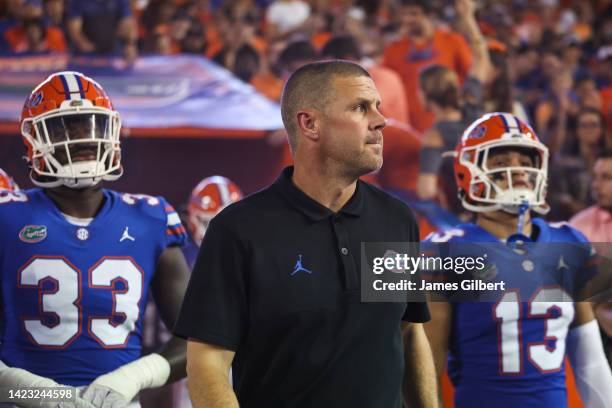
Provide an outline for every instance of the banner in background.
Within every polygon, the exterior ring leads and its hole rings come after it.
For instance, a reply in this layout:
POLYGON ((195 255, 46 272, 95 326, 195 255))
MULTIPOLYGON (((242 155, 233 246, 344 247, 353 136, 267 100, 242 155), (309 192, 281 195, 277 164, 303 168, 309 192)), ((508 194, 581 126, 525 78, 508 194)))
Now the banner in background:
POLYGON ((104 58, 69 58, 61 56, 8 57, 0 59, 0 121, 17 122, 25 99, 34 86, 53 72, 61 70, 75 70, 91 76, 103 86, 121 115, 125 127, 136 129, 194 128, 246 131, 262 131, 280 129, 282 125, 279 105, 259 94, 249 85, 237 79, 228 71, 202 57, 182 55, 170 56, 147 56, 139 58, 132 67, 126 67, 121 60, 104 58))

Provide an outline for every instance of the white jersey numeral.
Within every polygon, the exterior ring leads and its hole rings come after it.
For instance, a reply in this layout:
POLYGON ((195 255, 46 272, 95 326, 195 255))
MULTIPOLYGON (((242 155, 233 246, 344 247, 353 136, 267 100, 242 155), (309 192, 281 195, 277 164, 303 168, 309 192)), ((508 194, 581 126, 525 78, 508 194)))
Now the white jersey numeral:
MULTIPOLYGON (((561 299, 568 295, 560 288, 540 288, 528 303, 527 319, 534 318, 543 318, 545 322, 545 330, 543 341, 531 343, 527 346, 527 358, 539 371, 545 373, 557 371, 561 368, 565 353, 565 341, 570 324, 573 320, 574 314, 574 307, 571 302, 555 301, 543 301, 547 299, 561 299), (557 317, 552 317, 552 311, 557 308, 557 317)), ((521 333, 520 300, 517 292, 507 292, 494 307, 494 316, 498 323, 498 333, 500 345, 500 372, 505 375, 521 374, 523 361, 521 333)))
POLYGON ((568 334, 569 326, 573 320, 575 311, 573 303, 569 302, 555 302, 543 301, 546 299, 558 299, 568 295, 559 288, 544 288, 539 290, 531 302, 528 315, 528 318, 535 317, 541 317, 546 319, 545 329, 545 336, 542 342, 534 343, 529 346, 529 359, 542 373, 557 371, 561 366, 564 360, 566 343, 565 340, 568 334), (551 313, 555 307, 558 311, 558 316, 552 318, 551 313), (550 341, 554 341, 555 347, 549 348, 550 341))
POLYGON ((20 270, 18 278, 19 286, 27 288, 39 288, 39 317, 23 319, 25 329, 37 344, 51 347, 62 348, 67 346, 78 334, 81 322, 80 307, 78 303, 80 295, 80 271, 61 258, 50 259, 36 258, 24 268, 20 270), (44 286, 52 286, 52 288, 44 288, 44 286))
POLYGON ((154 206, 159 205, 160 202, 158 198, 156 197, 144 194, 133 194, 125 193, 120 196, 124 202, 130 205, 133 205, 142 200, 146 202, 149 205, 154 206))
POLYGON ((517 292, 507 292, 494 309, 494 315, 498 323, 498 336, 501 337, 501 345, 500 349, 501 353, 501 371, 505 374, 515 374, 521 372, 521 359, 520 352, 521 342, 519 328, 520 306, 517 292))
POLYGON ((18 191, 14 191, 2 190, 0 193, 0 204, 3 204, 13 202, 27 202, 28 198, 26 194, 22 192, 18 191))
POLYGON ((105 288, 113 291, 113 316, 101 318, 90 318, 90 329, 96 340, 104 346, 122 346, 126 343, 129 333, 133 331, 139 314, 138 303, 142 294, 142 284, 143 274, 131 261, 124 259, 106 259, 90 271, 90 283, 93 288, 105 288), (115 280, 123 280, 125 289, 118 291, 114 289, 115 280), (111 320, 115 315, 121 315, 124 322, 115 326, 111 320))
MULTIPOLYGON (((82 283, 81 272, 66 259, 60 257, 56 258, 36 258, 19 271, 18 284, 20 288, 38 288, 39 308, 39 315, 35 317, 24 317, 24 328, 35 343, 43 347, 62 348, 67 347, 82 331, 81 297, 80 290, 82 283)), ((103 347, 124 347, 130 333, 134 330, 139 314, 139 304, 142 296, 143 284, 143 273, 131 258, 103 258, 89 270, 89 287, 111 290, 113 294, 113 307, 111 316, 98 316, 89 318, 88 331, 103 347), (120 290, 116 289, 117 281, 123 281, 124 288, 120 290), (122 323, 116 324, 112 319, 118 315, 122 323)))
POLYGON ((445 231, 432 233, 429 238, 432 242, 437 243, 441 243, 450 241, 454 237, 460 237, 464 235, 465 231, 461 229, 450 229, 445 231))

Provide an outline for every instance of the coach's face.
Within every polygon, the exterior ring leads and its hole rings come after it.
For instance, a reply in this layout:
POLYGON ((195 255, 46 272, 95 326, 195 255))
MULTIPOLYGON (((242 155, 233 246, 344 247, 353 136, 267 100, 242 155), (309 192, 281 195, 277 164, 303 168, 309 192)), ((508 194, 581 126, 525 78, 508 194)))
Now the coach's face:
POLYGON ((383 137, 382 130, 385 126, 386 120, 379 110, 380 106, 380 97, 372 79, 366 76, 353 76, 345 77, 335 76, 331 82, 331 93, 322 117, 320 128, 322 153, 334 162, 339 164, 347 173, 353 176, 359 176, 380 169, 383 161, 383 137))

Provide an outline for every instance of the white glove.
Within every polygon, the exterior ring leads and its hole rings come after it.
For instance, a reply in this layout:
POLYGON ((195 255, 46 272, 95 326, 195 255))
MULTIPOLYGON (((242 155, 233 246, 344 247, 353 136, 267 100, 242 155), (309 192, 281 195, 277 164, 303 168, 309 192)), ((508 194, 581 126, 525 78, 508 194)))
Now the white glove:
POLYGON ((99 407, 108 408, 125 408, 130 404, 130 400, 127 400, 124 396, 113 390, 105 386, 99 385, 93 382, 86 390, 82 398, 86 401, 90 402, 94 407, 101 408, 99 407))
POLYGON ((92 403, 95 407, 114 408, 126 407, 138 393, 142 389, 157 387, 164 385, 167 381, 170 374, 170 366, 167 360, 157 353, 153 353, 122 366, 109 373, 100 376, 87 387, 83 395, 83 399, 92 403))
MULTIPOLYGON (((65 387, 49 378, 36 375, 26 370, 7 366, 0 360, 0 383, 3 387, 10 388, 30 388, 53 387, 65 387)), ((43 402, 20 400, 18 405, 27 408, 42 407, 46 408, 57 407, 95 408, 92 404, 77 396, 74 402, 43 402)))

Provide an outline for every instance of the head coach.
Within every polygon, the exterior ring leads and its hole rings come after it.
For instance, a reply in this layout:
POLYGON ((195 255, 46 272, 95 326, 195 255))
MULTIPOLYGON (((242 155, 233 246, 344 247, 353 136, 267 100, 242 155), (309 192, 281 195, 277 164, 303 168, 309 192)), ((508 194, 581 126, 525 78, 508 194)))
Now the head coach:
POLYGON ((295 165, 285 169, 272 185, 228 207, 212 220, 204 238, 174 332, 188 339, 188 387, 194 407, 299 407, 401 408, 403 398, 413 406, 434 407, 437 402, 434 367, 430 349, 421 324, 429 319, 427 303, 366 303, 360 301, 360 242, 418 242, 418 228, 411 212, 404 204, 357 178, 381 167, 384 118, 379 111, 380 96, 369 74, 359 65, 344 61, 327 61, 308 64, 295 71, 285 85, 281 105, 282 118, 287 131, 295 165), (227 377, 231 365, 233 369, 233 390, 227 377))

